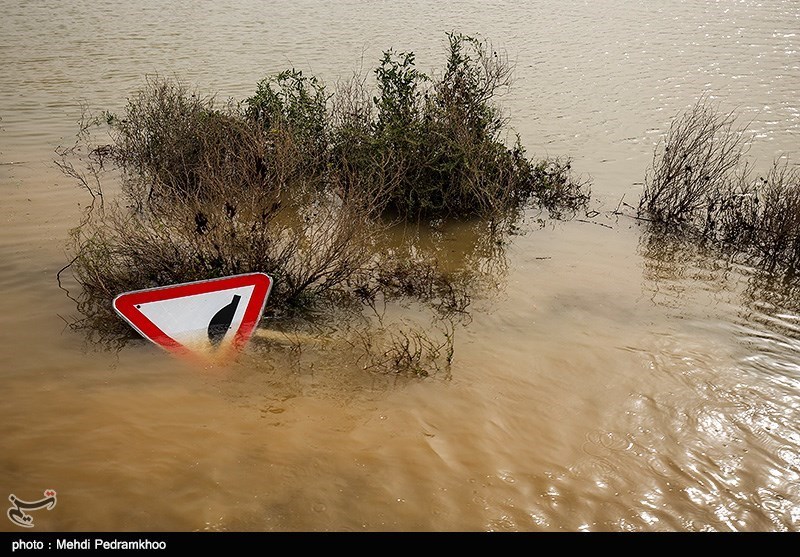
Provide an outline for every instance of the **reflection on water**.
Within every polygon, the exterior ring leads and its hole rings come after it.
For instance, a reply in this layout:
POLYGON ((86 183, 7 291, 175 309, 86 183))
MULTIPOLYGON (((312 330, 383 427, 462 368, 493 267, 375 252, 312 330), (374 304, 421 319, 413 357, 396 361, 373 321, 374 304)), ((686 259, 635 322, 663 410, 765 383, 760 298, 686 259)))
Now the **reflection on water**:
POLYGON ((706 339, 715 333, 720 339, 715 350, 686 350, 690 343, 680 347, 670 346, 670 353, 653 354, 652 368, 682 377, 680 388, 661 399, 642 401, 668 408, 681 408, 670 443, 679 444, 691 459, 689 469, 676 469, 673 457, 651 454, 658 469, 688 475, 693 487, 684 489, 689 504, 711 506, 717 519, 713 529, 796 529, 798 515, 798 477, 796 420, 800 417, 797 390, 800 386, 797 315, 797 277, 773 276, 762 270, 747 268, 711 255, 693 244, 646 232, 641 243, 644 265, 654 299, 669 299, 679 316, 697 319, 690 304, 716 318, 700 326, 706 339), (689 292, 688 285, 698 285, 689 292))
MULTIPOLYGON (((670 117, 704 92, 740 111, 760 138, 751 154, 768 159, 795 148, 799 124, 797 2, 686 2, 658 5, 636 0, 516 4, 507 7, 465 1, 445 14, 432 3, 294 2, 175 3, 166 13, 157 1, 19 4, 0 0, 0 127, 0 180, 6 209, 0 229, 0 285, 5 293, 0 321, 3 441, 0 469, 4 493, 35 501, 47 487, 58 491, 58 507, 36 517, 36 531, 173 530, 423 530, 800 531, 800 293, 796 279, 772 276, 691 244, 649 233, 638 221, 606 212, 623 200, 634 205, 649 158, 670 117), (573 155, 576 170, 591 175, 600 214, 561 222, 527 214, 506 242, 494 244, 481 228, 460 224, 397 232, 420 254, 456 274, 469 270, 469 318, 456 328, 452 366, 428 377, 365 370, 336 317, 286 337, 273 322, 236 362, 193 368, 139 339, 108 350, 61 320, 75 310, 54 278, 66 262, 65 241, 90 200, 51 166, 56 146, 71 143, 82 100, 95 109, 118 110, 147 73, 175 74, 203 89, 243 99, 264 75, 294 64, 331 80, 364 58, 365 68, 387 47, 413 48, 421 65, 436 68, 445 30, 481 31, 517 60, 517 82, 503 103, 531 154, 573 155)), ((394 319, 426 326, 431 316, 418 307, 388 301, 386 315, 394 319)), ((10 521, 0 521, 0 531, 18 531, 10 521)))

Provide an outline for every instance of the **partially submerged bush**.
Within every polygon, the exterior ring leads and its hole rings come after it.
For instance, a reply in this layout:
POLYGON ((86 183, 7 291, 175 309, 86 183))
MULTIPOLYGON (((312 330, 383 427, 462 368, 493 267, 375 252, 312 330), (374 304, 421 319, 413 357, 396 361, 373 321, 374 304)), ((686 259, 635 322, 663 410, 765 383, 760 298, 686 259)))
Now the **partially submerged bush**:
POLYGON ((648 214, 650 218, 669 225, 690 223, 704 214, 708 208, 720 195, 731 187, 735 172, 745 152, 747 145, 743 130, 737 127, 734 113, 719 113, 706 98, 701 98, 694 106, 674 119, 664 139, 657 145, 640 202, 640 209, 648 214))
POLYGON ((657 146, 639 206, 639 215, 671 232, 681 231, 740 255, 753 257, 760 263, 772 266, 797 267, 800 263, 800 169, 785 160, 776 159, 766 174, 753 178, 750 162, 744 158, 749 146, 744 126, 737 126, 734 113, 721 113, 704 98, 694 106, 675 118, 664 141, 657 146))
POLYGON ((724 222, 721 227, 726 234, 729 242, 752 246, 755 252, 763 261, 771 265, 796 268, 800 265, 800 167, 790 165, 788 161, 775 161, 767 173, 751 182, 746 190, 736 193, 736 203, 732 205, 734 218, 739 218, 738 222, 729 217, 728 222, 724 222))
MULTIPOLYGON (((275 278, 270 307, 279 315, 299 308, 352 280, 374 262, 371 246, 378 237, 377 209, 373 202, 350 194, 345 200, 334 192, 311 186, 294 162, 296 135, 276 132, 277 123, 266 127, 263 115, 251 118, 236 106, 217 107, 212 99, 199 97, 177 83, 155 79, 129 101, 125 116, 108 116, 112 143, 101 150, 106 168, 112 161, 122 172, 122 199, 117 203, 98 208, 73 234, 75 259, 70 266, 83 291, 78 306, 84 315, 111 315, 111 300, 123 291, 265 270, 275 278)), ((64 161, 63 169, 75 169, 64 161)))
MULTIPOLYGON (((468 272, 444 272, 435 258, 425 258, 411 248, 385 249, 384 235, 393 218, 486 218, 491 223, 505 222, 533 198, 552 211, 580 205, 589 197, 585 185, 573 179, 568 161, 528 159, 518 137, 510 148, 502 141, 506 122, 493 102, 496 91, 510 82, 510 66, 485 41, 450 33, 448 63, 442 76, 432 80, 415 69, 413 53, 386 52, 376 72, 378 92, 373 96, 359 79, 338 84, 334 96, 315 78, 292 69, 261 81, 254 95, 240 103, 219 103, 170 80, 152 78, 129 100, 124 115, 106 114, 110 144, 95 146, 87 162, 96 187, 68 159, 76 151, 64 151, 60 167, 101 198, 100 176, 103 171, 120 171, 122 198, 99 206, 73 233, 75 257, 70 267, 82 291, 77 303, 82 314, 90 318, 112 317, 111 300, 120 292, 255 271, 268 272, 274 279, 269 306, 272 315, 296 314, 323 302, 337 303, 345 299, 372 303, 376 296, 415 298, 447 318, 465 313, 470 301, 468 272)), ((490 233, 502 233, 502 227, 489 226, 490 233)))
MULTIPOLYGON (((437 217, 468 217, 494 215, 535 198, 553 209, 579 206, 588 199, 587 185, 573 178, 568 161, 551 160, 533 161, 528 158, 518 136, 512 146, 505 145, 507 121, 494 101, 498 93, 510 85, 512 70, 506 57, 494 50, 487 41, 450 32, 447 64, 441 76, 433 78, 416 70, 414 53, 387 51, 376 71, 378 94, 372 98, 374 107, 367 106, 363 80, 353 79, 346 90, 349 99, 334 105, 337 121, 347 123, 334 135, 336 152, 357 154, 343 157, 357 175, 362 175, 377 162, 388 171, 389 179, 383 180, 385 208, 404 218, 437 217)), ((356 187, 369 187, 372 180, 355 182, 356 187)))
POLYGON ((454 339, 455 329, 452 321, 438 320, 430 328, 423 328, 410 323, 398 322, 384 323, 380 319, 378 327, 367 330, 353 330, 347 342, 357 356, 356 362, 365 370, 375 373, 403 373, 423 377, 427 377, 443 373, 449 375, 454 353, 454 339))
POLYGON ((83 290, 82 314, 110 313, 110 300, 120 293, 137 289, 258 271, 268 271, 275 281, 269 300, 271 313, 280 315, 301 308, 316 298, 342 286, 372 265, 373 224, 363 207, 326 201, 300 208, 284 203, 276 203, 268 197, 243 196, 233 201, 222 200, 191 201, 176 207, 172 213, 131 214, 117 206, 105 211, 103 217, 90 220, 74 233, 78 253, 71 267, 83 290))

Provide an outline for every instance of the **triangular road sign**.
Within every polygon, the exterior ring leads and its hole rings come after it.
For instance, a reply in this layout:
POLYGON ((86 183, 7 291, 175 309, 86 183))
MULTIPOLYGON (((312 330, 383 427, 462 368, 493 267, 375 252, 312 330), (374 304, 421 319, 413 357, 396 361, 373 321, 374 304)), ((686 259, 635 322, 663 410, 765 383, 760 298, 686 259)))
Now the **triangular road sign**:
POLYGON ((170 352, 180 355, 217 359, 240 349, 248 342, 262 315, 272 284, 272 278, 263 273, 244 274, 129 292, 118 295, 113 302, 114 310, 144 337, 170 352))

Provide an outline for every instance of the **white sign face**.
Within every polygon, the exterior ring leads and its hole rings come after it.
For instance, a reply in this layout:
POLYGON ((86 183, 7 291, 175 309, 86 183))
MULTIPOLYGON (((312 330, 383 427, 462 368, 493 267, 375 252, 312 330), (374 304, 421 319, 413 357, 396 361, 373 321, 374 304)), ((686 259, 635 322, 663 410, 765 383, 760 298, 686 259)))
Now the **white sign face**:
POLYGON ((164 348, 175 353, 218 357, 240 348, 247 342, 261 317, 272 282, 270 277, 261 273, 248 274, 137 291, 120 294, 114 301, 114 309, 144 337, 164 348))
POLYGON ((224 332, 237 331, 243 319, 247 303, 255 287, 249 286, 173 299, 137 304, 136 308, 157 327, 172 339, 185 346, 200 350, 211 350, 217 347, 221 342, 233 338, 232 334, 221 334, 221 323, 216 330, 216 334, 209 334, 208 330, 212 320, 221 310, 232 307, 231 315, 224 332))

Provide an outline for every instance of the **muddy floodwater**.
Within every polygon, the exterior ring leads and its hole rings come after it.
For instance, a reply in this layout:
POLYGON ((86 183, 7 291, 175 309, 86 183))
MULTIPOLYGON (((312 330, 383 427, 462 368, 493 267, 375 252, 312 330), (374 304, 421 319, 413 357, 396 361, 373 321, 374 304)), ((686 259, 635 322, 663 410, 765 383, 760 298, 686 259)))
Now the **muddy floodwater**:
MULTIPOLYGON (((568 0, 510 3, 463 0, 442 7, 435 2, 180 1, 0 2, 0 389, 0 499, 40 500, 48 488, 57 491, 57 506, 30 511, 37 531, 800 531, 800 288, 686 243, 654 236, 632 216, 654 148, 674 116, 704 94, 741 115, 756 138, 748 156, 763 169, 777 156, 800 157, 800 4, 795 1, 568 0), (319 341, 320 334, 335 339, 336 322, 319 333, 284 341, 265 325, 240 358, 228 365, 194 366, 142 341, 108 347, 65 325, 77 311, 55 276, 69 261, 68 238, 91 199, 53 164, 56 147, 73 144, 82 109, 120 111, 148 74, 174 77, 217 97, 244 99, 265 76, 294 66, 329 83, 374 66, 384 49, 414 50, 421 70, 441 67, 449 30, 482 35, 507 52, 515 67, 515 83, 500 101, 531 156, 572 156, 574 170, 592 181, 591 213, 559 222, 528 213, 507 246, 491 260, 475 256, 473 233, 464 227, 444 225, 429 239, 443 265, 482 267, 487 283, 473 293, 470 321, 457 327, 451 368, 424 378, 367 371, 347 353, 319 341)), ((24 530, 4 516, 0 531, 24 530)))

